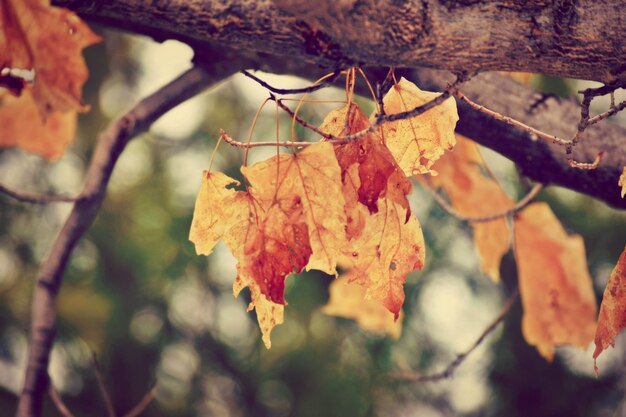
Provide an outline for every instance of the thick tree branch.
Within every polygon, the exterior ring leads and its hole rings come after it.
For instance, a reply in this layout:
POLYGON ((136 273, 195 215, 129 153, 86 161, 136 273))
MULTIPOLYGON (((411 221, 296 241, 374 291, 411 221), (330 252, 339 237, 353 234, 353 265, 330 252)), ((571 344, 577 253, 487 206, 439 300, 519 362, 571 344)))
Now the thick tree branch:
POLYGON ((54 337, 55 315, 54 301, 62 281, 62 276, 74 247, 93 221, 104 199, 105 191, 116 161, 129 140, 138 134, 147 130, 152 123, 169 110, 224 78, 241 69, 236 62, 231 62, 227 65, 218 61, 211 68, 194 67, 155 93, 142 100, 127 113, 107 128, 101 134, 88 171, 84 187, 69 216, 55 240, 51 250, 41 266, 38 274, 32 302, 32 310, 29 353, 24 387, 18 403, 17 417, 38 417, 41 413, 42 401, 48 385, 47 367, 54 337))
POLYGON ((198 49, 211 42, 237 49, 286 56, 293 60, 306 61, 331 69, 356 65, 412 67, 422 66, 459 71, 486 70, 525 71, 607 82, 624 77, 626 69, 626 44, 622 41, 626 11, 622 1, 566 0, 543 1, 491 0, 462 1, 440 0, 413 0, 400 3, 392 0, 320 0, 314 3, 304 0, 114 0, 53 0, 54 4, 70 8, 87 18, 107 25, 150 35, 159 40, 174 38, 190 43, 198 49))

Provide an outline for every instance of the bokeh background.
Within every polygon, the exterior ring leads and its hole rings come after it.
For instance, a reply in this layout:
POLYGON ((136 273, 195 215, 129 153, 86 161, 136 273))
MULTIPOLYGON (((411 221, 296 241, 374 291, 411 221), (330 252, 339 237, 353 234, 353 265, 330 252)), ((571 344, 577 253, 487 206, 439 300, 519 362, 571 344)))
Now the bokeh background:
MULTIPOLYGON (((207 169, 220 127, 239 140, 246 140, 256 112, 268 93, 246 77, 239 75, 168 113, 145 134, 131 142, 116 166, 101 213, 72 256, 58 300, 58 332, 50 367, 52 380, 75 416, 106 416, 90 360, 92 350, 98 355, 117 413, 127 412, 157 379, 156 397, 143 416, 421 416, 538 416, 626 416, 625 336, 599 358, 600 377, 593 375, 592 349, 559 348, 554 362, 547 363, 521 338, 521 307, 519 301, 501 326, 462 364, 452 378, 436 383, 406 383, 389 379, 389 371, 410 368, 422 373, 438 372, 471 344, 498 313, 516 283, 515 263, 510 253, 502 264, 503 283, 497 286, 479 272, 469 226, 449 217, 417 184, 411 198, 412 208, 423 225, 427 246, 427 267, 408 276, 402 338, 396 341, 361 331, 353 321, 326 316, 318 309, 327 302, 330 278, 320 273, 306 273, 287 279, 285 324, 274 329, 272 350, 263 347, 254 314, 246 312, 249 295, 231 296, 236 263, 221 243, 210 257, 197 256, 187 237, 202 170, 207 169)), ((44 193, 78 194, 99 131, 136 101, 189 68, 192 50, 172 40, 159 45, 149 39, 96 28, 106 40, 86 51, 91 74, 83 95, 92 112, 81 115, 77 140, 60 160, 52 164, 17 150, 0 150, 0 182, 10 187, 44 193)), ((70 209, 68 204, 24 205, 0 195, 0 416, 12 416, 25 371, 31 293, 37 268, 70 209)), ((567 229, 583 235, 598 300, 626 239, 626 214, 571 191, 551 187, 538 198, 549 202, 567 229)), ((514 197, 524 194, 524 187, 512 164, 487 149, 483 154, 504 186, 514 197)), ((244 153, 223 143, 215 156, 213 167, 239 179, 244 153)), ((529 81, 535 88, 570 97, 586 83, 536 76, 529 81)), ((270 104, 261 113, 253 137, 260 140, 276 139, 276 111, 270 104)), ((301 115, 316 124, 339 103, 307 103, 301 115)), ((298 78, 263 75, 268 82, 287 88, 308 84, 298 78)), ((344 91, 328 89, 311 97, 320 100, 345 100, 344 91)), ((255 148, 250 154, 249 163, 271 156, 276 150, 255 148)), ((281 115, 279 136, 284 140, 291 137, 291 122, 281 115)), ((59 416, 48 400, 43 413, 47 416, 59 416)), ((298 138, 313 136, 296 127, 298 138)), ((364 109, 372 109, 371 101, 361 100, 364 109)))

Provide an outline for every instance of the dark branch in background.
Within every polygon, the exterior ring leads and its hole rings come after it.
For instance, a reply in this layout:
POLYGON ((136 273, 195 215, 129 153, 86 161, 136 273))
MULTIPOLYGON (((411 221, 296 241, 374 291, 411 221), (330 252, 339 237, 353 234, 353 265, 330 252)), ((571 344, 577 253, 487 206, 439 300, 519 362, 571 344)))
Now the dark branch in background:
POLYGON ((48 389, 49 395, 51 399, 57 410, 64 417, 74 417, 74 416, 64 403, 59 393, 50 381, 48 389))
POLYGON ((459 366, 463 363, 472 352, 476 350, 504 319, 514 305, 518 298, 519 293, 517 288, 507 300, 497 317, 488 325, 470 348, 462 353, 457 354, 456 358, 442 371, 432 374, 421 374, 410 371, 394 373, 390 376, 394 379, 411 382, 437 382, 451 377, 459 366))
POLYGON ((37 204, 45 204, 57 202, 63 202, 65 203, 74 202, 77 200, 75 197, 60 195, 41 195, 19 192, 0 184, 0 193, 8 196, 20 202, 26 203, 37 204))
POLYGON ((42 264, 38 273, 32 303, 30 342, 25 381, 18 405, 16 417, 40 417, 42 402, 49 382, 47 371, 50 353, 54 338, 56 313, 54 305, 68 260, 76 244, 91 224, 98 212, 105 195, 105 191, 116 161, 130 139, 146 130, 157 119, 168 111, 240 69, 235 67, 237 62, 225 64, 218 60, 214 66, 204 68, 198 66, 189 70, 153 94, 143 99, 121 118, 110 125, 101 133, 87 174, 85 184, 69 216, 55 240, 51 250, 42 264))
POLYGON ((107 388, 97 357, 95 353, 92 353, 92 364, 100 393, 104 402, 108 417, 116 417, 114 408, 112 400, 107 388))

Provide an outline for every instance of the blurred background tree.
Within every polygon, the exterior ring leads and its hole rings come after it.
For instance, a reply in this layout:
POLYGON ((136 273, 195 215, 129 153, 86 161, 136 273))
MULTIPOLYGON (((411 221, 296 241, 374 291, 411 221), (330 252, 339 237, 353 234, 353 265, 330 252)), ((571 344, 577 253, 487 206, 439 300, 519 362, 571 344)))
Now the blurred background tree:
MULTIPOLYGON (((594 376, 590 349, 560 348, 553 363, 547 363, 521 337, 519 302, 501 325, 459 369, 452 378, 436 383, 411 383, 395 381, 387 375, 391 369, 410 368, 426 373, 442 370, 460 351, 467 349, 497 314, 516 278, 513 256, 506 257, 502 267, 504 285, 496 286, 479 272, 468 226, 451 218, 416 184, 411 205, 423 225, 427 246, 427 267, 408 276, 402 338, 397 341, 363 332, 352 321, 325 316, 318 309, 327 302, 330 278, 314 271, 287 279, 286 323, 274 329, 272 350, 263 347, 254 314, 245 313, 248 295, 232 298, 235 262, 223 245, 210 257, 198 257, 187 238, 196 193, 221 127, 235 137, 246 137, 254 114, 268 93, 252 81, 238 74, 207 94, 196 97, 167 114, 149 132, 130 142, 115 169, 102 211, 72 257, 58 300, 59 324, 50 367, 52 380, 76 416, 106 415, 89 358, 93 350, 98 355, 117 413, 127 412, 157 379, 156 398, 145 411, 144 416, 474 416, 626 416, 625 339, 620 335, 616 348, 601 355, 599 379, 594 376)), ((15 188, 34 189, 57 194, 77 194, 98 132, 132 103, 161 86, 190 65, 192 50, 172 40, 159 45, 145 38, 99 29, 106 42, 86 50, 91 75, 84 96, 92 111, 81 116, 76 144, 53 165, 18 150, 0 150, 0 181, 15 188)), ((0 196, 0 415, 12 416, 23 381, 31 291, 36 270, 70 207, 64 204, 24 205, 0 196)), ((552 187, 541 193, 539 199, 549 202, 566 228, 584 236, 598 300, 623 245, 626 234, 626 214, 575 192, 552 187)), ((483 153, 505 188, 515 196, 520 193, 515 165, 487 150, 483 153)), ((212 167, 238 178, 244 152, 221 145, 212 167)), ((579 82, 536 76, 530 81, 539 89, 568 96, 584 86, 579 82)), ((270 106, 262 112, 253 137, 275 138, 275 111, 270 106)), ((330 102, 305 106, 304 116, 315 123, 338 104, 330 102)), ((308 83, 303 80, 267 75, 263 78, 285 88, 308 83)), ((343 91, 329 89, 312 96, 322 100, 343 100, 343 91)), ((253 149, 249 163, 271 156, 273 149, 253 149)), ((281 115, 281 138, 290 137, 290 119, 281 115)), ((43 414, 54 417, 59 413, 48 400, 43 414)), ((301 129, 298 136, 312 136, 301 129)))

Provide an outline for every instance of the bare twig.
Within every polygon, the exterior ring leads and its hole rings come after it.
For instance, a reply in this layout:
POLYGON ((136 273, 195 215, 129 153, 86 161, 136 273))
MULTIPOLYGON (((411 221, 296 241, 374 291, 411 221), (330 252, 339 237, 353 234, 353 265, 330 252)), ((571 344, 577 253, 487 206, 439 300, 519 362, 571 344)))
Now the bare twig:
POLYGON ((435 190, 431 189, 433 197, 442 208, 449 214, 461 221, 472 223, 490 222, 502 218, 507 217, 526 207, 536 196, 543 188, 543 184, 535 184, 529 192, 513 206, 506 210, 486 216, 474 216, 476 217, 462 215, 457 211, 440 195, 435 190))
MULTIPOLYGON (((459 86, 464 82, 470 79, 471 75, 463 73, 458 75, 456 80, 445 89, 440 95, 429 101, 410 110, 398 113, 390 114, 378 114, 374 122, 367 128, 351 134, 337 136, 322 131, 299 117, 288 107, 282 103, 280 99, 276 98, 274 95, 270 95, 271 99, 277 102, 279 106, 300 124, 304 127, 315 132, 328 140, 339 141, 349 141, 354 140, 374 132, 385 123, 412 118, 418 116, 439 105, 456 93, 459 86)), ((273 145, 276 145, 274 141, 273 145)))
POLYGON ((451 377, 459 366, 466 360, 468 356, 480 346, 483 342, 505 318, 517 300, 519 293, 517 288, 509 297, 498 315, 485 329, 469 349, 461 353, 457 354, 456 358, 442 371, 432 374, 422 374, 410 371, 395 373, 391 375, 393 379, 412 382, 437 382, 451 377))
POLYGON ((330 77, 317 84, 312 85, 307 87, 295 89, 285 89, 274 87, 252 74, 246 70, 242 70, 241 73, 245 76, 253 80, 270 91, 276 94, 284 95, 299 94, 311 93, 326 87, 332 84, 338 77, 341 73, 341 69, 336 69, 330 77))
POLYGON ((604 151, 600 151, 596 156, 593 162, 589 163, 581 162, 576 161, 571 158, 567 158, 567 161, 568 165, 574 168, 585 170, 593 170, 597 168, 604 155, 604 151))
MULTIPOLYGON (((320 142, 311 142, 289 141, 279 142, 273 141, 247 142, 238 141, 229 136, 224 130, 220 130, 220 136, 223 141, 228 144, 235 147, 240 148, 244 148, 264 147, 268 146, 281 147, 287 147, 299 149, 319 143, 320 142)), ((332 143, 335 143, 335 141, 328 141, 332 143)))
POLYGON ((63 417, 74 417, 74 416, 64 403, 59 393, 51 382, 49 383, 48 392, 50 397, 53 403, 59 412, 63 417))
POLYGON ((98 361, 95 352, 92 352, 92 364, 96 378, 99 390, 104 401, 107 412, 108 417, 116 417, 115 411, 111 397, 109 393, 98 361))
POLYGON ((140 415, 147 407, 153 399, 156 392, 156 387, 157 381, 154 381, 147 393, 142 398, 131 410, 126 413, 123 417, 136 417, 140 415))
POLYGON ((27 193, 16 191, 5 186, 0 183, 0 193, 4 194, 18 201, 25 203, 40 204, 44 204, 58 202, 65 202, 63 203, 75 202, 78 198, 69 196, 61 195, 39 195, 27 193))
POLYGON ((89 227, 98 212, 104 198, 106 188, 116 161, 130 139, 144 131, 163 114, 212 85, 239 70, 237 61, 230 66, 220 65, 205 68, 201 67, 194 67, 153 94, 143 99, 121 118, 107 127, 101 134, 88 171, 84 187, 69 216, 55 240, 51 250, 41 266, 38 274, 32 302, 30 345, 24 386, 19 400, 16 417, 40 417, 43 395, 47 389, 47 370, 50 352, 53 343, 56 314, 54 304, 68 260, 78 241, 89 227))

